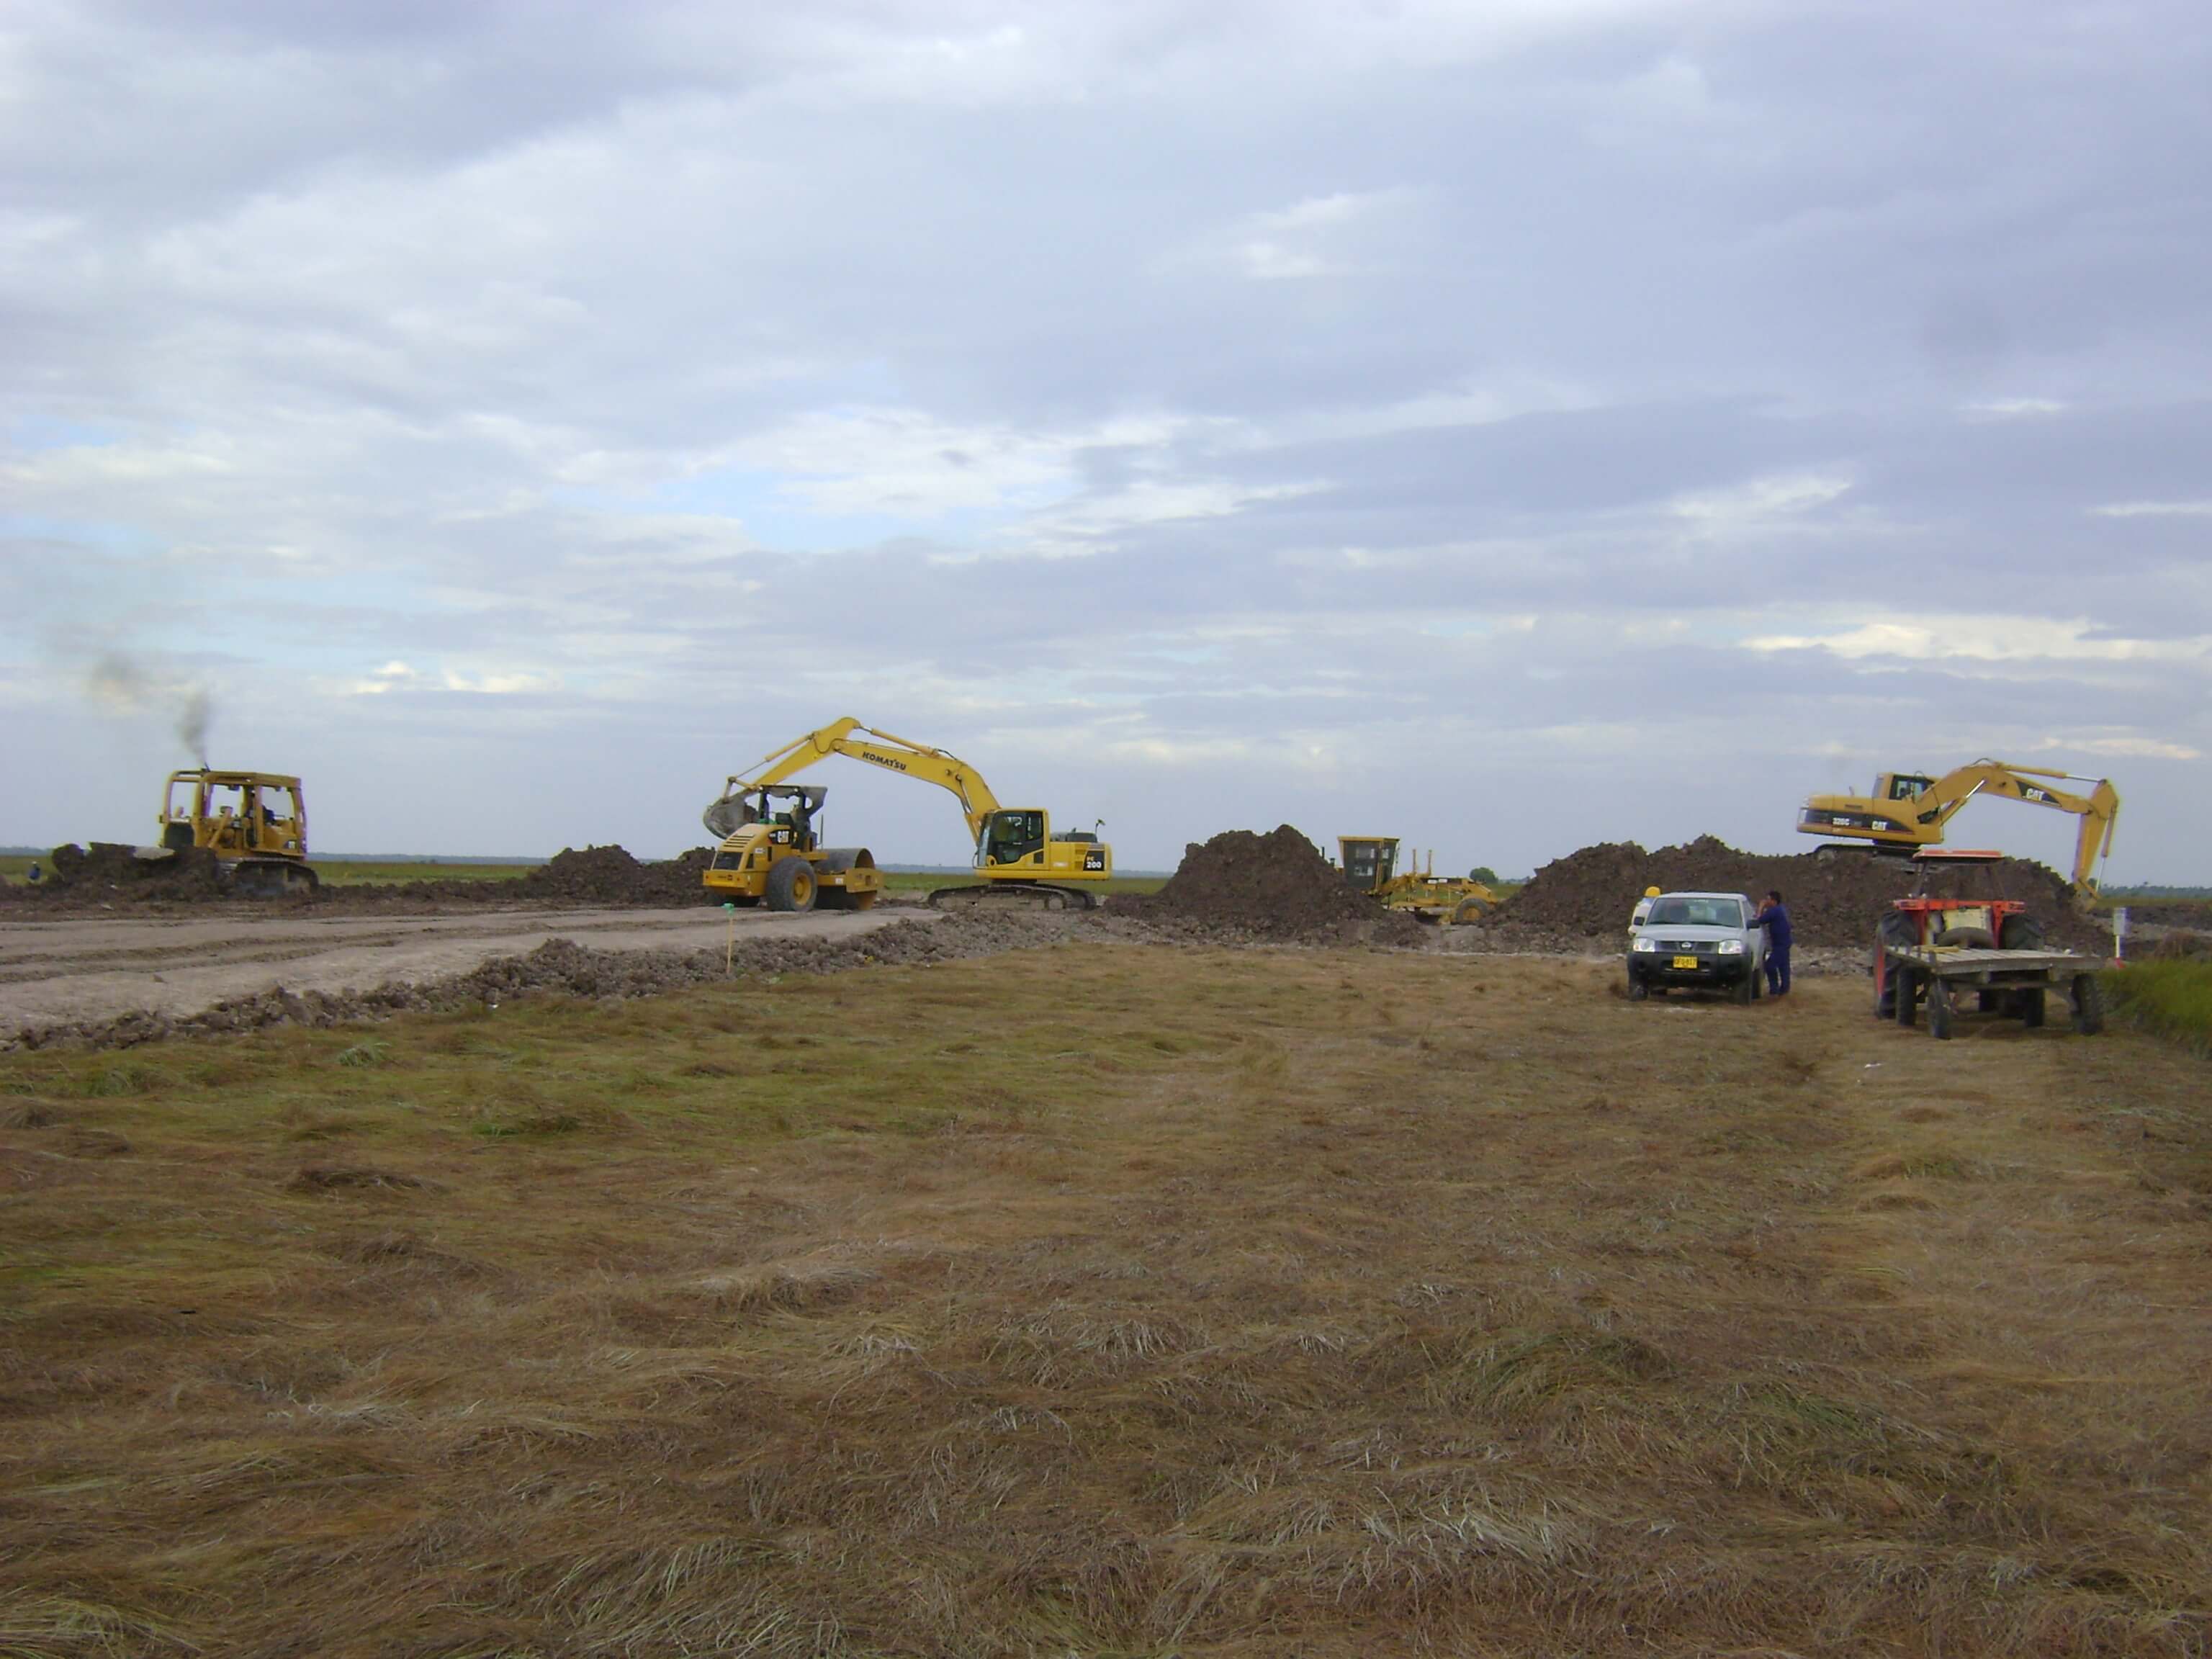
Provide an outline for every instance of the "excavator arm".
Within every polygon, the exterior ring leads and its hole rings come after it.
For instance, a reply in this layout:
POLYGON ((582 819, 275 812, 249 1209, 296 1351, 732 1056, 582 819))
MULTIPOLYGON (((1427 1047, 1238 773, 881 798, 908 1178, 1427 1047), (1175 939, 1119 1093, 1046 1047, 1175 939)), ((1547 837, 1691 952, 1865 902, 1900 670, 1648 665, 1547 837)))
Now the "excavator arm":
POLYGON ((2093 781, 2059 770, 2015 766, 1997 760, 1981 759, 1944 775, 1916 801, 1916 817, 1926 823, 1930 809, 1939 829, 1977 794, 2008 798, 2073 814, 2081 819, 2071 879, 2078 890, 2094 893, 2094 871, 2099 860, 2109 853, 2120 799, 2109 780, 2096 780, 2087 794, 2057 786, 2093 781))
POLYGON ((724 837, 734 828, 733 806, 747 794, 781 783, 827 755, 841 755, 944 788, 954 795, 967 822, 971 839, 980 835, 988 817, 1000 808, 998 799, 979 773, 948 752, 865 726, 848 716, 811 732, 763 758, 748 773, 730 776, 721 796, 707 809, 702 820, 709 831, 724 837))

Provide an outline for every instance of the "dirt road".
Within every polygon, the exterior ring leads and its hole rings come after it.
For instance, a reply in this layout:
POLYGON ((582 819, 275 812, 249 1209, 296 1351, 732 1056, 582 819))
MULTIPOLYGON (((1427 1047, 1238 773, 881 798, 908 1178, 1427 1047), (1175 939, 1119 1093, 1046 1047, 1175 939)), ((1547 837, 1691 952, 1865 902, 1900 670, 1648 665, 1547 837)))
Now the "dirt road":
MULTIPOLYGON (((139 1009, 180 1015, 281 985, 294 992, 366 988, 393 981, 416 982, 466 971, 489 957, 525 953, 550 939, 562 938, 603 950, 698 949, 719 945, 730 933, 727 912, 695 905, 679 909, 538 910, 405 917, 273 917, 246 912, 214 916, 25 921, 0 913, 0 1036, 61 1023, 99 1019, 139 1009)), ((936 912, 902 907, 862 914, 738 912, 734 919, 737 938, 836 937, 865 932, 897 920, 933 920, 936 912)))

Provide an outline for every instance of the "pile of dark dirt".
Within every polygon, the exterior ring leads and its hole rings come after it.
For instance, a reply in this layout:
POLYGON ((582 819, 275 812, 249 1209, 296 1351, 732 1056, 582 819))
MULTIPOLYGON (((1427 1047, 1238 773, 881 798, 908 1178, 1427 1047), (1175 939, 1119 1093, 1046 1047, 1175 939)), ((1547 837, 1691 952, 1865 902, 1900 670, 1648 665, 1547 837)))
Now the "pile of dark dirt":
POLYGON ((702 878, 713 856, 712 848, 695 848, 670 861, 640 861, 618 845, 565 849, 516 884, 532 902, 547 900, 617 907, 674 905, 704 902, 702 878))
POLYGON ((1116 895, 1109 901, 1108 909, 1157 924, 1186 923, 1197 931, 1287 941, 1419 944, 1425 930, 1410 916, 1391 913, 1370 897, 1347 886, 1342 875, 1304 835, 1285 824, 1267 835, 1235 830, 1189 847, 1175 875, 1152 896, 1116 895))
MULTIPOLYGON (((1822 860, 1813 854, 1772 856, 1747 853, 1705 836, 1688 843, 1649 851, 1634 843, 1607 843, 1585 848, 1544 866, 1482 929, 1502 941, 1537 936, 1618 939, 1624 936, 1633 904, 1644 890, 1735 891, 1757 897, 1780 890, 1799 945, 1858 946, 1869 945, 1881 911, 1912 890, 1922 872, 1908 862, 1852 852, 1822 860)), ((1960 868, 1948 877, 1963 896, 1993 896, 2024 901, 2057 945, 2095 951, 2106 936, 2077 909, 2066 880, 2042 864, 2008 858, 1996 865, 1960 868)))
POLYGON ((194 905, 228 901, 264 910, 280 906, 329 910, 449 909, 508 907, 661 908, 705 902, 702 878, 712 858, 712 848, 696 848, 668 861, 642 861, 617 845, 566 849, 525 876, 511 879, 420 879, 397 883, 330 885, 273 898, 241 898, 228 889, 218 860, 203 849, 191 849, 160 861, 141 859, 129 846, 95 842, 88 849, 68 845, 52 850, 41 883, 10 884, 0 891, 11 900, 78 910, 94 907, 194 905))
POLYGON ((748 975, 831 973, 879 964, 918 964, 984 956, 1054 943, 1067 937, 1076 916, 991 916, 897 922, 860 934, 742 940, 728 962, 723 950, 605 951, 555 938, 525 955, 495 957, 463 974, 419 983, 392 982, 365 991, 295 993, 280 987, 183 1016, 143 1011, 95 1022, 70 1023, 0 1036, 0 1049, 120 1048, 170 1038, 250 1031, 289 1024, 319 1028, 382 1020, 404 1012, 494 1010, 504 1003, 549 996, 597 1000, 646 997, 748 975))
POLYGON ((706 898, 701 879, 714 854, 710 848, 696 848, 668 861, 641 861, 618 845, 566 848, 523 877, 497 880, 429 879, 324 889, 318 896, 319 904, 376 910, 422 905, 439 908, 526 906, 621 908, 660 908, 700 903, 706 898))
POLYGON ((220 861, 204 848, 188 848, 156 857, 142 857, 136 848, 127 844, 94 842, 88 848, 71 843, 54 848, 44 861, 42 881, 12 890, 27 896, 66 895, 82 898, 176 901, 187 902, 222 896, 225 886, 220 861))

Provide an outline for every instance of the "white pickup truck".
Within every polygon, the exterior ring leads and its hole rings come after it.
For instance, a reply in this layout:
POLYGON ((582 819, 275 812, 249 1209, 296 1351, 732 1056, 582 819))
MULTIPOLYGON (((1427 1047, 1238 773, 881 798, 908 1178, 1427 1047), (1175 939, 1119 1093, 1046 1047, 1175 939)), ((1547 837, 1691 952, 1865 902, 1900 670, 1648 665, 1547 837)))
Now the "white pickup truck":
POLYGON ((1735 1002, 1748 1004, 1762 994, 1766 939, 1751 901, 1741 894, 1711 892, 1674 892, 1653 897, 1641 919, 1632 927, 1627 957, 1628 996, 1638 1000, 1675 988, 1727 992, 1735 1002))

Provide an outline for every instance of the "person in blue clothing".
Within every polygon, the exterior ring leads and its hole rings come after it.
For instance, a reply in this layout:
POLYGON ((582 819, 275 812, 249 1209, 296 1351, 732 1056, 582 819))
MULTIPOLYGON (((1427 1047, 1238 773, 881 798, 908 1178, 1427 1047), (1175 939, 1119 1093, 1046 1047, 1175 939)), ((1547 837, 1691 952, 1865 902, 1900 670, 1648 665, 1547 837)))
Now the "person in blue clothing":
POLYGON ((1788 994, 1790 982, 1791 923, 1780 891, 1770 890, 1754 920, 1766 930, 1767 939, 1765 968, 1768 994, 1774 996, 1788 994))

